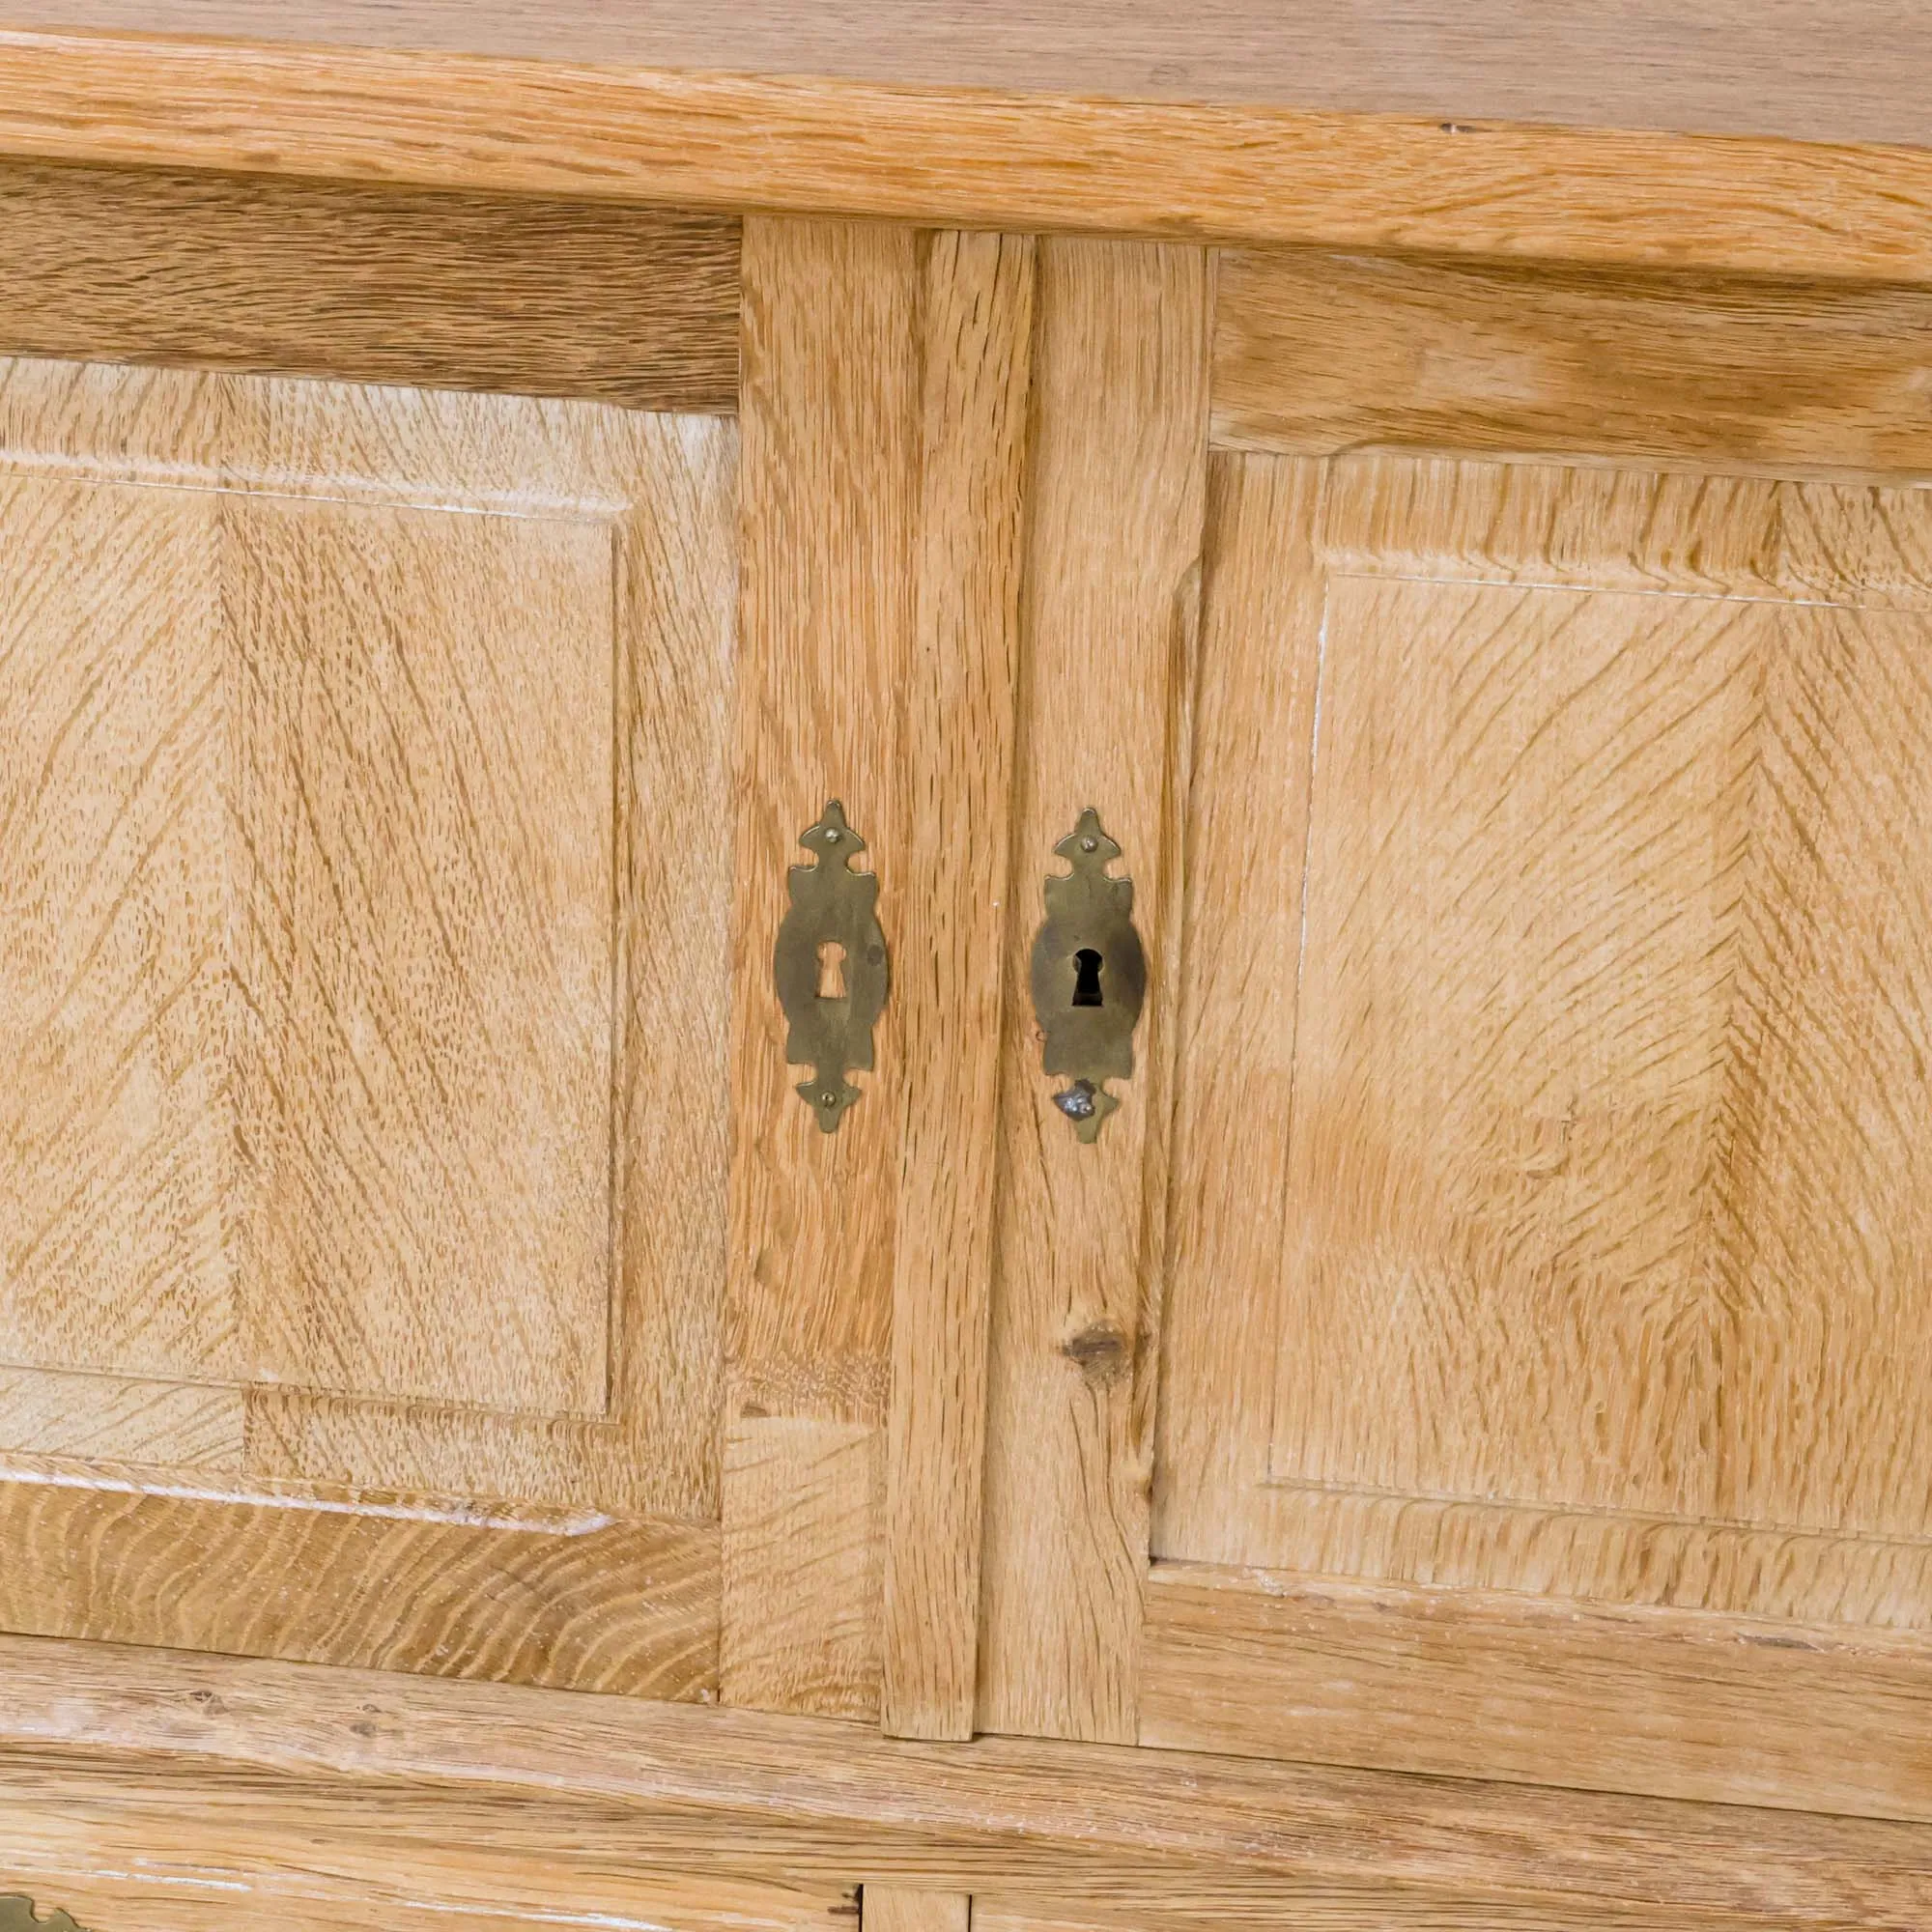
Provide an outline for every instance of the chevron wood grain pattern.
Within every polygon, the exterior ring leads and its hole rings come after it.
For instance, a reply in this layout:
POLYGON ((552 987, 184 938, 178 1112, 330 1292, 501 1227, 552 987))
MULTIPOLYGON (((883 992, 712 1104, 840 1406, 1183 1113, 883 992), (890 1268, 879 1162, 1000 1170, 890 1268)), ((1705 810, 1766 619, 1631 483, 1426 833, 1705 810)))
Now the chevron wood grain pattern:
POLYGON ((1309 251, 1230 250, 1218 260, 1212 428, 1219 444, 1313 456, 1367 447, 1565 454, 1587 460, 1791 474, 1824 470, 1905 476, 1932 473, 1932 436, 1923 403, 1928 298, 1922 289, 1793 281, 1772 290, 1753 278, 1340 255, 1309 251))
POLYGON ((279 1291, 254 1296, 242 1331, 248 1378, 310 1389, 559 1415, 602 1415, 611 1375, 611 880, 613 876, 611 536, 600 520, 455 519, 439 512, 281 499, 251 506, 221 534, 235 637, 236 836, 247 856, 238 911, 243 1049, 238 1131, 260 1174, 238 1265, 279 1291), (370 612, 391 627, 371 650, 370 612))
POLYGON ((1018 758, 1013 917, 1008 925, 998 1273, 993 1302, 980 1721, 984 1729, 1126 1742, 1133 1737, 1133 1659, 1141 1618, 1166 1165, 1169 893, 1176 874, 1204 512, 1208 264, 1201 250, 1058 240, 1041 243, 1025 605, 1025 733, 1018 758), (1135 1072, 1096 1143, 1083 1147, 1054 1105, 1030 1002, 1028 957, 1055 848, 1090 806, 1121 847, 1154 991, 1135 1043, 1135 1072))
POLYGON ((296 45, 203 41, 137 31, 94 35, 18 28, 0 36, 0 152, 50 159, 272 173, 550 196, 923 222, 952 227, 1138 234, 1191 242, 1279 243, 1728 270, 1793 276, 1922 282, 1932 275, 1932 159, 1918 146, 1576 129, 1429 115, 1370 114, 770 77, 346 44, 296 45))
POLYGON ((595 399, 644 409, 728 412, 736 409, 737 223, 721 215, 161 169, 94 167, 12 160, 0 162, 0 223, 13 271, 0 303, 0 352, 595 399))
POLYGON ((1932 1815, 1932 1724, 1925 1716, 1932 1670, 1920 1634, 1540 1600, 1531 1596, 1406 1588, 1185 1565, 1156 1565, 1150 1587, 1141 1732, 1148 1744, 1372 1764, 1406 1771, 1460 1775, 1471 1768, 1470 1736, 1480 1736, 1482 1776, 1725 1803, 1919 1818, 1932 1815))
POLYGON ((1020 676, 1021 574, 1037 254, 1031 239, 940 234, 927 241, 921 315, 923 455, 912 677, 906 702, 907 764, 913 775, 906 865, 920 888, 903 900, 897 996, 905 1005, 904 1121, 895 1248, 884 1583, 883 1721, 891 1735, 970 1738, 976 1711, 988 1339, 998 1176, 1004 939, 1009 925, 1013 769, 1020 676))
POLYGON ((0 1114, 9 1157, 0 1173, 6 1295, 0 1303, 0 1348, 14 1364, 232 1382, 244 1365, 242 1314, 226 1254, 233 1140, 218 1043, 224 1031, 224 743, 219 705, 219 499, 13 474, 0 478, 0 600, 8 756, 0 772, 0 816, 8 840, 0 910, 0 1052, 14 1071, 0 1114))
POLYGON ((724 801, 735 582, 735 425, 573 403, 19 359, 0 363, 0 709, 4 718, 0 1040, 17 1071, 0 1107, 0 1490, 9 1626, 696 1696, 715 1688, 718 1585, 717 1348, 724 1262, 726 884, 668 829, 724 801), (687 1083, 673 1111, 660 1090, 668 1065, 687 1083))
POLYGON ((1023 1897, 1043 1914, 1125 1918, 1149 1910, 1199 1926, 1319 1914, 1338 1893, 1376 1886, 1439 1908, 1439 1932, 1484 1925, 1486 1905, 1543 1910, 1561 1932, 1600 1912, 1611 1926, 1657 1924, 1918 1932, 1932 1901, 1932 1843, 1923 1825, 1591 1794, 1172 1751, 1001 1739, 940 1745, 885 1740, 863 1727, 723 1709, 90 1645, 10 1639, 0 1644, 0 1802, 24 1801, 31 1815, 81 1803, 121 1821, 115 1843, 172 1830, 255 1869, 300 1842, 308 1869, 397 1878, 473 1847, 477 1883, 497 1860, 527 1856, 601 1874, 595 1898, 635 1875, 763 1875, 811 1889, 860 1882, 1023 1897))
POLYGON ((1205 945, 1188 990, 1189 1060, 1168 1325, 1157 1555, 1358 1583, 1162 1573, 1150 1626, 1143 1734, 1203 1747, 1212 1735, 1379 1764, 1866 1810, 1918 1805, 1925 1770, 1914 1728, 1932 1561, 1918 1382, 1932 1341, 1915 1283, 1925 1220, 1922 1018, 1932 910, 1923 900, 1927 511, 1914 490, 1443 459, 1228 457, 1217 468, 1190 923, 1205 945), (1506 1681, 1521 1690, 1512 1737, 1474 1712, 1506 1681), (1444 1714, 1444 1731, 1401 1742, 1396 1707, 1444 1714))
POLYGON ((908 806, 897 713, 909 672, 915 611, 912 577, 920 466, 919 242, 910 229, 752 219, 744 241, 743 535, 735 797, 730 1275, 725 1326, 724 1692, 728 1702, 828 1715, 877 1717, 880 1693, 880 1562, 896 1202, 903 1120, 896 1098, 905 1000, 888 999, 861 1096, 829 1135, 797 1094, 772 979, 772 952, 801 835, 836 797, 868 848, 888 947, 895 946, 908 806))

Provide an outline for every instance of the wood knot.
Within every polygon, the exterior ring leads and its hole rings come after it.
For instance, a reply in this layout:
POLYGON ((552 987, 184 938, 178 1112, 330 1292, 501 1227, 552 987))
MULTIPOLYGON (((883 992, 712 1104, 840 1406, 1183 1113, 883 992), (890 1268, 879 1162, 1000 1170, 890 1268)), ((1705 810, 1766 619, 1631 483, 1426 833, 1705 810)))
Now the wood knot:
POLYGON ((1079 1367, 1088 1385, 1094 1388, 1104 1387, 1120 1379, 1127 1373, 1130 1363, 1129 1338, 1117 1323, 1103 1320, 1088 1325, 1062 1344, 1061 1351, 1065 1357, 1079 1367))

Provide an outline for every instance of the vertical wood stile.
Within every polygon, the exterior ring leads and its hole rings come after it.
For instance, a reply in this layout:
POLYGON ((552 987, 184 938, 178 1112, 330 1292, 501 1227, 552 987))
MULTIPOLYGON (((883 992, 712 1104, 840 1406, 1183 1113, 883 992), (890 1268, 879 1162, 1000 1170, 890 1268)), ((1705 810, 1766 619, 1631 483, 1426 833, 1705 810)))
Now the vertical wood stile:
POLYGON ((997 1179, 1003 937, 1013 912, 1008 888, 1015 701, 1019 678, 1022 511, 1034 301, 1035 245, 1030 238, 945 233, 927 239, 921 322, 923 473, 915 552, 915 631, 904 734, 910 818, 898 927, 896 998, 902 1006, 904 1126, 893 1308, 893 1373, 885 1556, 884 1724, 892 1735, 960 1739, 971 1736, 975 1712, 988 1319, 997 1179))
POLYGON ((1148 1554, 1151 1426, 1166 1154, 1164 1061, 1171 1025, 1174 892, 1205 500, 1209 263, 1201 249, 1052 239, 1040 243, 1023 635, 1025 654, 1012 919, 1008 922, 999 1258, 992 1324, 979 1721, 983 1729, 1126 1742, 1136 1735, 1134 1687, 1148 1554), (1029 1003, 1026 962, 1054 847, 1091 804, 1122 848, 1151 971, 1150 1008, 1136 1040, 1136 1073, 1095 1146, 1081 1146, 1052 1104, 1029 1003))
POLYGON ((874 1718, 879 1704, 879 1548, 900 1114, 892 1091, 902 1072, 898 997, 888 1003, 864 1092, 835 1134, 824 1134, 796 1094, 772 979, 772 951, 801 834, 836 796, 868 844, 888 943, 896 944, 906 883, 899 707, 913 629, 911 562, 919 480, 918 236, 906 228, 753 219, 746 224, 743 263, 741 660, 737 706, 731 1253, 727 1286, 721 1682, 724 1701, 784 1711, 874 1718))
POLYGON ((1033 320, 1034 244, 1028 240, 818 223, 750 222, 745 250, 743 637, 739 695, 732 1260, 727 1313, 722 1687, 727 1702, 871 1719, 911 1736, 970 1736, 976 1665, 987 1311, 992 1264, 1002 964, 1020 633, 1021 506, 1033 320), (862 1097, 831 1136, 796 1096, 771 978, 771 950, 800 833, 835 796, 868 843, 895 977, 862 1097))

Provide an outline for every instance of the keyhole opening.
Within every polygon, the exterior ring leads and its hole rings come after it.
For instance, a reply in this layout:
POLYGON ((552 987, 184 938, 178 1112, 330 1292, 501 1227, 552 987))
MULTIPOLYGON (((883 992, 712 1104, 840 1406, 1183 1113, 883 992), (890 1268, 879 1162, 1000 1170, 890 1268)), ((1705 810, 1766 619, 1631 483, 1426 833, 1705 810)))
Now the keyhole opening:
POLYGON ((1081 948, 1074 952, 1075 985, 1071 1003, 1074 1008, 1101 1008, 1105 1005, 1100 980, 1103 959, 1101 952, 1092 948, 1081 948))
POLYGON ((844 947, 837 941, 828 940, 820 943, 817 949, 818 975, 817 997, 822 1000, 843 1000, 846 996, 845 968, 846 952, 844 947))

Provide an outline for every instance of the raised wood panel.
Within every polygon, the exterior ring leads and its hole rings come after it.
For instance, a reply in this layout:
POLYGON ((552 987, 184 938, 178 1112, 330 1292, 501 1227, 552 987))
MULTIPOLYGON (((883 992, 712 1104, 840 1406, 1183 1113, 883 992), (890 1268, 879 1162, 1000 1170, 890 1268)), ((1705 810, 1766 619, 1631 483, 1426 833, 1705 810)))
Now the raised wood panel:
POLYGON ((0 1346, 11 1364, 233 1382, 243 1367, 242 1315, 230 1255, 235 1124, 222 1058, 227 1017, 223 716, 217 497, 14 474, 0 478, 0 516, 11 539, 0 551, 0 715, 9 751, 0 778, 8 854, 0 874, 0 1052, 13 1072, 0 1115, 9 1157, 0 1169, 0 1346))
POLYGON ((1923 401, 1931 361, 1923 345, 1932 315, 1922 290, 1691 274, 1621 273, 1558 264, 1512 265, 1282 250, 1229 250, 1217 259, 1212 433, 1222 445, 1313 456, 1372 447, 1568 456, 1589 462, 1660 464, 1703 473, 1715 469, 1786 475, 1815 471, 1920 475, 1932 470, 1932 429, 1923 401))
POLYGON ((0 161, 0 228, 13 272, 0 301, 0 352, 595 399, 642 409, 729 412, 736 408, 738 228, 730 216, 162 169, 0 161))
POLYGON ((1141 1734, 1399 1766, 1855 1809, 1913 1804, 1923 1774, 1911 1710, 1932 1668, 1932 1460, 1915 1398, 1932 1338, 1919 1283, 1928 1129, 1919 1115, 1930 908, 1922 904, 1926 507, 1912 490, 1392 456, 1304 460, 1250 456, 1216 465, 1189 913, 1191 961, 1154 1550, 1161 1557, 1282 1574, 1155 1573, 1141 1734), (1490 1695, 1518 1700, 1506 1739, 1480 1714, 1490 1695), (1897 1721, 1875 1718, 1866 1696, 1900 1699, 1897 1721), (1780 1645, 1802 1658, 1774 1693, 1780 1645))
POLYGON ((1780 609, 1772 603, 1340 577, 1328 584, 1303 904, 1286 1215, 1292 1234, 1275 1266, 1280 1327, 1270 1476, 1291 1485, 1705 1517, 1720 1511, 1707 1432, 1721 1346, 1703 1256, 1722 1122, 1761 664, 1777 646, 1780 609))
POLYGON ((613 1292, 611 1236, 613 736, 612 536, 602 520, 449 516, 434 509, 246 499, 222 531, 234 665, 237 1015, 243 1037, 239 1135, 253 1167, 242 1265, 276 1291, 252 1296, 242 1349, 250 1381, 559 1415, 606 1411, 613 1292))
POLYGON ((734 426, 576 404, 17 360, 0 365, 0 717, 4 717, 0 1046, 21 1073, 0 1104, 0 1439, 8 1627, 696 1696, 716 1681, 716 1341, 724 1286, 727 878, 667 828, 724 808, 735 574, 734 426))

